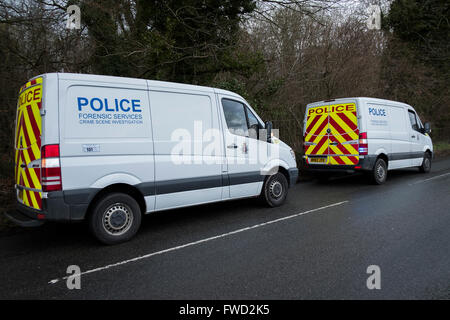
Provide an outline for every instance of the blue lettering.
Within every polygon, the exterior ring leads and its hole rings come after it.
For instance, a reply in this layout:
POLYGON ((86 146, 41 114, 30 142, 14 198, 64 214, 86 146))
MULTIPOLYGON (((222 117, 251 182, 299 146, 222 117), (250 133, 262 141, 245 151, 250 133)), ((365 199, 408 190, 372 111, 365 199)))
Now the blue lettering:
POLYGON ((386 116, 386 110, 384 109, 369 108, 369 114, 371 114, 377 116, 386 116))
POLYGON ((87 98, 82 97, 78 97, 77 99, 78 103, 78 110, 81 111, 82 111, 82 107, 88 105, 89 102, 87 98))
POLYGON ((140 100, 132 100, 132 106, 133 112, 141 112, 140 105, 140 100), (137 109, 138 108, 140 109, 137 109))
POLYGON ((122 99, 120 102, 120 109, 125 112, 126 112, 130 111, 130 107, 124 108, 123 103, 123 102, 127 101, 125 102, 130 103, 130 101, 126 99, 122 99))
POLYGON ((107 98, 104 99, 105 105, 105 111, 114 111, 114 109, 109 109, 108 107, 108 103, 107 98))
POLYGON ((102 101, 98 98, 93 98, 90 103, 90 107, 91 105, 92 110, 97 111, 101 111, 103 109, 103 105, 102 101), (99 107, 96 108, 94 105, 94 102, 97 101, 99 102, 99 107))
POLYGON ((78 111, 83 111, 83 107, 90 106, 91 111, 99 112, 103 111, 110 112, 125 112, 142 113, 142 107, 140 99, 126 99, 114 98, 113 101, 108 98, 100 98, 96 97, 92 98, 81 97, 77 97, 77 105, 78 111))

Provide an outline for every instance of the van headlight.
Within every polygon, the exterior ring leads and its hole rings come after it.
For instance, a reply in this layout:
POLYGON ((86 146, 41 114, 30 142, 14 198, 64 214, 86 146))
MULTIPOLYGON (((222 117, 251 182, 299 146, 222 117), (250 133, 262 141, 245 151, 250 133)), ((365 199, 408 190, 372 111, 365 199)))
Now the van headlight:
POLYGON ((290 152, 295 162, 296 158, 295 153, 292 148, 291 150, 290 148, 290 152))

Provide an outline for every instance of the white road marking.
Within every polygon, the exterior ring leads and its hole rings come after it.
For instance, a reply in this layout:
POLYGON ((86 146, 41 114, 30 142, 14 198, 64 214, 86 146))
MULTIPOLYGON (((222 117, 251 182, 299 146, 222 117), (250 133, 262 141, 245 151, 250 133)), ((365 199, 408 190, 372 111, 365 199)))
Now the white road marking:
POLYGON ((409 185, 415 185, 417 184, 426 182, 439 178, 449 175, 450 175, 450 171, 449 173, 442 174, 437 176, 435 176, 431 178, 415 182, 409 185))
MULTIPOLYGON (((226 233, 196 241, 192 242, 182 245, 159 251, 140 256, 130 259, 89 270, 80 273, 79 276, 97 272, 116 267, 122 265, 141 260, 173 251, 196 245, 210 241, 226 237, 243 232, 290 219, 310 213, 341 205, 350 202, 348 201, 344 201, 336 203, 325 206, 284 217, 266 222, 243 228, 226 233)), ((53 279, 48 282, 49 284, 53 284, 57 283, 62 280, 67 280, 69 276, 65 276, 65 277, 53 279)))

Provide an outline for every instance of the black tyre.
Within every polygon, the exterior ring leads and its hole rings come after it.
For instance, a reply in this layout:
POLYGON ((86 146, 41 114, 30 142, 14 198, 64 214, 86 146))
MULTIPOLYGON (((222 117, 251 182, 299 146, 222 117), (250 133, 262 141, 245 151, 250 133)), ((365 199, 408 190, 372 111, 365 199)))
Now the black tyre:
POLYGON ((419 171, 423 173, 427 173, 430 172, 432 163, 431 157, 430 153, 426 152, 424 156, 424 158, 421 166, 419 167, 419 171))
POLYGON ((140 227, 142 214, 139 206, 136 200, 132 197, 123 193, 112 193, 98 200, 96 204, 95 204, 89 217, 89 226, 92 233, 98 240, 105 244, 115 244, 127 241, 133 237, 140 227))
POLYGON ((288 190, 288 183, 286 178, 283 173, 278 172, 268 177, 265 182, 263 186, 262 195, 261 193, 262 198, 267 205, 271 207, 276 207, 281 206, 284 202, 287 196, 288 190))
POLYGON ((387 166, 386 162, 382 159, 378 158, 375 163, 373 171, 372 171, 370 176, 372 184, 373 183, 379 185, 384 184, 387 178, 387 166))

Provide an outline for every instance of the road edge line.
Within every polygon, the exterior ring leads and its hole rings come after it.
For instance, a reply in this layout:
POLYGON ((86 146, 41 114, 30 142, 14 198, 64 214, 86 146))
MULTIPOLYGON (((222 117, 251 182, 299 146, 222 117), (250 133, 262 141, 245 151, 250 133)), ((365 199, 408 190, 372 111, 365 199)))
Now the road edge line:
MULTIPOLYGON (((115 263, 82 272, 76 276, 81 276, 105 270, 126 264, 138 261, 173 251, 196 245, 210 241, 226 237, 246 231, 258 228, 300 216, 310 213, 326 209, 344 204, 350 202, 346 200, 306 211, 288 216, 246 227, 225 233, 203 239, 191 242, 181 245, 166 249, 140 256, 115 263)), ((67 280, 70 276, 66 276, 61 278, 57 278, 49 281, 48 284, 55 284, 63 280, 67 280)), ((71 275, 72 278, 76 275, 71 275)))

